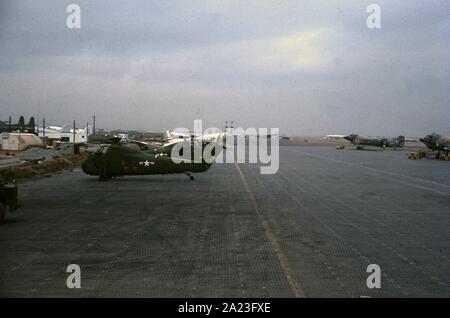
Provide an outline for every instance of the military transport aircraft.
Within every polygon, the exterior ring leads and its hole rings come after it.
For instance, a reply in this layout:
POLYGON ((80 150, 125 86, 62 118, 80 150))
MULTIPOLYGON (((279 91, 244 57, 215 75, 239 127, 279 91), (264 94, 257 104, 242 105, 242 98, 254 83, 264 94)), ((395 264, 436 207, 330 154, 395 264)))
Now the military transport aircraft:
POLYGON ((207 143, 194 139, 181 141, 186 144, 180 146, 178 153, 180 157, 172 158, 169 148, 158 146, 152 146, 147 149, 135 148, 120 143, 118 137, 112 144, 102 145, 97 152, 89 155, 82 165, 82 169, 86 174, 99 176, 99 180, 105 180, 113 177, 127 175, 168 174, 184 173, 193 181, 191 173, 207 171, 210 167, 216 157, 223 148, 223 145, 213 142, 207 143), (194 160, 195 149, 200 150, 198 153, 205 155, 204 151, 206 147, 209 147, 209 158, 201 157, 200 159, 194 160), (182 153, 184 149, 190 149, 189 159, 185 158, 182 153))
POLYGON ((353 144, 356 145, 358 150, 364 149, 363 146, 372 146, 384 148, 403 148, 405 143, 405 136, 399 136, 393 139, 381 138, 371 138, 362 136, 355 134, 351 134, 343 138, 349 141, 353 144))
POLYGON ((200 136, 176 133, 167 131, 163 134, 165 135, 163 142, 156 142, 136 140, 129 140, 128 144, 148 153, 153 154, 161 154, 163 153, 170 156, 173 147, 178 144, 189 141, 193 141, 200 142, 203 146, 210 143, 224 144, 226 134, 221 132, 208 134, 204 134, 200 136))
POLYGON ((442 152, 447 155, 448 155, 450 148, 450 136, 444 136, 434 133, 433 134, 427 135, 423 138, 420 138, 420 141, 426 145, 430 150, 434 151, 438 151, 438 155, 442 152))

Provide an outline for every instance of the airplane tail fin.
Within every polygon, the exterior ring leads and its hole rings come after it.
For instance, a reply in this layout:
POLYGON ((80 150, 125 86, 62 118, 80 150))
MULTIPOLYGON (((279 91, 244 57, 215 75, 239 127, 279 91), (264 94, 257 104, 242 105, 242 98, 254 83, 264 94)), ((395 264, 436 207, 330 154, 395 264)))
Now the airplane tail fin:
POLYGON ((397 140, 399 147, 404 147, 405 145, 405 137, 403 136, 399 136, 398 135, 397 140))
POLYGON ((169 130, 165 130, 163 133, 163 141, 166 142, 172 139, 173 139, 171 134, 169 130))
POLYGON ((23 116, 20 116, 18 124, 20 127, 24 127, 25 125, 25 121, 23 116))

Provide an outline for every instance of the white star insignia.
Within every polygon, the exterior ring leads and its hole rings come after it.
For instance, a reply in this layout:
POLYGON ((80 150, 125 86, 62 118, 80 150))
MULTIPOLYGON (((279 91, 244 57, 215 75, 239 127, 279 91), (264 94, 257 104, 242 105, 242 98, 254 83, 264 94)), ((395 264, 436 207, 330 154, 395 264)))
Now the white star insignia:
POLYGON ((150 165, 154 165, 156 163, 147 160, 145 161, 141 161, 140 160, 139 165, 144 165, 142 166, 149 167, 150 165))

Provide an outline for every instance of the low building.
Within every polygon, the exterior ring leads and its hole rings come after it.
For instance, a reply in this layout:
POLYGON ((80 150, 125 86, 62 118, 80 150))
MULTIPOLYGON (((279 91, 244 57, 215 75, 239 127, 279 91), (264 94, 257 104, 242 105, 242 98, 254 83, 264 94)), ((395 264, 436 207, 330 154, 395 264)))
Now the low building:
POLYGON ((63 127, 55 126, 48 126, 44 129, 41 127, 38 129, 39 137, 44 138, 50 142, 54 141, 58 141, 72 143, 87 143, 89 131, 89 127, 81 128, 76 128, 74 133, 73 128, 67 125, 63 127))
POLYGON ((12 133, 4 132, 0 134, 0 150, 10 152, 24 151, 33 147, 43 147, 43 143, 41 139, 34 134, 30 133, 24 133, 16 132, 12 133))

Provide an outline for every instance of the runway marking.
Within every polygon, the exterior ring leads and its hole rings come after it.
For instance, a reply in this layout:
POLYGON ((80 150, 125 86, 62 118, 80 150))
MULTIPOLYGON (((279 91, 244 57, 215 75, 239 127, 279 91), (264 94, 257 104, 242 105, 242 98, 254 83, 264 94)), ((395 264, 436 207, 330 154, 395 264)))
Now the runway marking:
MULTIPOLYGON (((365 169, 374 172, 381 173, 392 176, 397 177, 403 177, 403 178, 421 182, 429 183, 434 185, 439 186, 450 188, 450 185, 448 185, 441 183, 425 179, 414 177, 379 169, 366 166, 350 162, 334 159, 319 155, 314 155, 310 153, 304 152, 299 152, 301 153, 314 158, 318 158, 327 160, 343 164, 350 166, 353 166, 365 169)), ((406 183, 407 184, 414 187, 427 190, 443 195, 448 196, 449 194, 444 192, 427 187, 412 183, 406 183)), ((396 180, 402 183, 406 184, 405 183, 398 180, 396 180)))
POLYGON ((264 216, 261 212, 257 203, 256 199, 247 182, 244 175, 241 170, 238 163, 235 163, 235 166, 240 176, 242 182, 246 191, 250 198, 254 209, 256 211, 257 215, 260 220, 266 235, 270 241, 285 275, 289 285, 292 291, 296 298, 303 298, 304 295, 293 276, 291 272, 287 258, 281 247, 276 239, 274 234, 269 224, 264 216))

